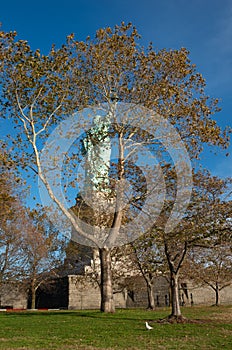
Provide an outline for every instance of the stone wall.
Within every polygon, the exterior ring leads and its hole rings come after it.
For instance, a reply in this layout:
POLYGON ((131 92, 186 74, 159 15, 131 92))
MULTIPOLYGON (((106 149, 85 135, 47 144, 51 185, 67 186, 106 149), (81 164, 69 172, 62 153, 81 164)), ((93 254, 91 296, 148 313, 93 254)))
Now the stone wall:
POLYGON ((1 285, 0 290, 0 308, 7 308, 22 309, 26 309, 27 307, 27 302, 28 296, 26 292, 20 284, 15 283, 11 282, 12 283, 5 283, 1 285))
MULTIPOLYGON (((69 275, 68 278, 69 284, 68 309, 100 309, 100 291, 98 285, 93 283, 87 282, 84 276, 69 275)), ((134 276, 126 279, 125 282, 125 287, 123 291, 114 294, 115 302, 115 306, 118 308, 132 308, 141 307, 146 308, 148 305, 148 301, 146 284, 142 276, 134 276)), ((189 281, 181 281, 179 290, 180 296, 180 301, 182 306, 186 305, 213 305, 215 302, 215 293, 210 287, 200 287, 194 285, 189 281)), ((170 292, 168 279, 162 275, 154 279, 154 294, 155 304, 157 307, 170 306, 170 292)), ((232 304, 232 284, 220 292, 220 304, 232 304)))
MULTIPOLYGON (((125 283, 127 287, 127 299, 126 306, 130 308, 133 307, 142 307, 146 308, 148 305, 148 299, 146 282, 142 276, 137 276, 135 277, 131 277, 126 279, 125 283)), ((160 276, 154 279, 154 297, 156 306, 165 306, 169 305, 169 284, 167 278, 160 276)))
MULTIPOLYGON (((89 309, 100 309, 100 290, 98 285, 87 281, 85 277, 80 275, 70 275, 66 277, 55 280, 56 287, 38 292, 36 306, 38 308, 48 308, 89 309)), ((115 304, 117 308, 128 308, 139 307, 146 308, 148 304, 146 284, 142 276, 134 276, 126 279, 124 283, 125 288, 114 293, 115 304)), ((211 305, 215 304, 215 292, 209 287, 196 286, 191 281, 180 281, 180 297, 181 305, 211 305)), ((2 286, 0 290, 0 308, 5 308, 26 309, 28 305, 28 296, 25 290, 19 285, 15 283, 9 283, 2 286)), ((168 279, 160 275, 154 281, 154 292, 155 304, 157 307, 168 306, 170 303, 169 286, 168 279)), ((219 304, 232 304, 232 284, 220 291, 220 295, 219 304)))
POLYGON ((100 306, 100 295, 97 286, 91 283, 87 283, 84 277, 83 276, 69 275, 68 278, 68 309, 86 309, 99 308, 100 306))
MULTIPOLYGON (((194 305, 211 305, 215 304, 215 293, 211 287, 203 286, 197 286, 192 283, 193 282, 187 281, 186 284, 187 285, 188 297, 188 299, 186 295, 183 295, 184 293, 182 289, 180 289, 181 296, 181 300, 184 301, 185 306, 186 305, 191 305, 191 303, 194 305)), ((224 305, 222 304, 228 305, 232 304, 232 283, 231 285, 226 287, 219 292, 219 304, 224 305)))
MULTIPOLYGON (((95 283, 91 282, 87 282, 85 277, 83 276, 69 275, 68 278, 69 287, 68 306, 69 309, 99 309, 101 304, 100 291, 99 286, 95 283)), ((115 306, 119 308, 125 308, 126 304, 125 293, 123 292, 119 292, 114 294, 115 306)))

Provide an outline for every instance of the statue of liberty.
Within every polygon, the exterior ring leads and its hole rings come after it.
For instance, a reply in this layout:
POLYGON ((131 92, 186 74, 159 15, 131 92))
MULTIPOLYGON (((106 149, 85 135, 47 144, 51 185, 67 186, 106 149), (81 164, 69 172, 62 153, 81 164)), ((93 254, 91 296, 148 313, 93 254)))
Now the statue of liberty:
POLYGON ((109 192, 109 171, 110 167, 111 147, 111 143, 109 135, 110 119, 108 115, 104 117, 99 115, 95 115, 93 122, 93 127, 87 131, 85 138, 82 141, 82 151, 86 158, 85 171, 85 192, 94 191, 98 192, 103 194, 109 192))
POLYGON ((112 121, 115 117, 116 100, 112 100, 108 110, 105 115, 96 115, 93 119, 92 127, 86 132, 84 137, 82 140, 82 152, 85 162, 84 170, 85 174, 83 193, 79 195, 85 203, 82 202, 80 212, 86 223, 92 225, 93 235, 98 238, 99 242, 101 245, 105 242, 109 235, 109 228, 106 227, 112 220, 112 213, 114 213, 114 201, 112 197, 110 182, 110 176, 109 176, 112 147, 110 134, 112 121))

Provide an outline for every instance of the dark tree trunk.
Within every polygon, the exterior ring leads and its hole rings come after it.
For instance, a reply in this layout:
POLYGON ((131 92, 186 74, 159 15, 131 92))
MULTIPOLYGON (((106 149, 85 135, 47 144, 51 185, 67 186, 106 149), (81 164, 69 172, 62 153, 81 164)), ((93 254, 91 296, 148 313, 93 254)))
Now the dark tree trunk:
POLYGON ((111 249, 109 248, 101 248, 99 249, 101 268, 101 287, 100 285, 101 291, 101 305, 100 310, 103 312, 109 313, 113 313, 115 312, 115 308, 113 296, 112 276, 111 265, 111 249))
POLYGON ((216 283, 215 294, 215 306, 219 306, 219 290, 218 283, 216 283))

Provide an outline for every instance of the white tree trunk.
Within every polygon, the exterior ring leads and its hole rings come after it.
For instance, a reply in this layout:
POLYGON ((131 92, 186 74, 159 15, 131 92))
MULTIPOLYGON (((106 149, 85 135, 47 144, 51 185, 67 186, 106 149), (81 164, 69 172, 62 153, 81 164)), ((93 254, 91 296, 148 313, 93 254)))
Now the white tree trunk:
POLYGON ((171 317, 181 317, 181 313, 179 295, 179 290, 178 275, 173 270, 171 273, 171 302, 172 308, 171 317))

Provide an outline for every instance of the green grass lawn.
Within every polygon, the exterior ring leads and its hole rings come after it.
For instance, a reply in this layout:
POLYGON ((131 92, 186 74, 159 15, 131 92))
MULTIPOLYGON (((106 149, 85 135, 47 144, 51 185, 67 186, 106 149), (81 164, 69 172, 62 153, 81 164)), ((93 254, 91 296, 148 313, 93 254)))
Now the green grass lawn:
POLYGON ((135 310, 117 310, 115 314, 103 314, 98 311, 57 311, 49 312, 45 311, 33 312, 0 312, 0 349, 29 349, 33 350, 38 349, 84 349, 88 350, 99 349, 128 349, 132 350, 139 349, 147 350, 152 349, 189 349, 207 350, 214 349, 232 349, 232 307, 225 306, 223 307, 187 307, 182 309, 184 316, 197 321, 193 323, 177 324, 166 324, 154 322, 170 314, 168 309, 158 309, 157 311, 135 310), (146 319, 154 328, 150 331, 146 331, 145 324, 146 319))

